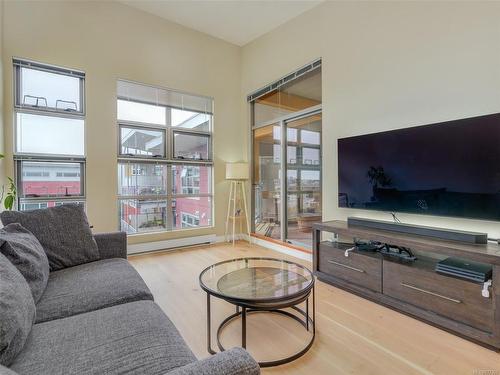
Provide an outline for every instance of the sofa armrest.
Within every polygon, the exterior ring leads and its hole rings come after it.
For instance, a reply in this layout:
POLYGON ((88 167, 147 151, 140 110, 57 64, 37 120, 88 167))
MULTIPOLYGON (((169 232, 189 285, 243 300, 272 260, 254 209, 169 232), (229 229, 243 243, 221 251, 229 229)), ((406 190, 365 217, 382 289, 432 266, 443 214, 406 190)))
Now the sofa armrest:
POLYGON ((241 348, 233 348, 233 349, 219 353, 215 355, 181 367, 176 368, 169 372, 168 375, 260 375, 260 368, 256 361, 252 358, 248 352, 241 348))
POLYGON ((122 258, 127 259, 127 237, 125 232, 114 232, 110 233, 101 233, 93 234, 97 244, 101 259, 118 258, 122 258))

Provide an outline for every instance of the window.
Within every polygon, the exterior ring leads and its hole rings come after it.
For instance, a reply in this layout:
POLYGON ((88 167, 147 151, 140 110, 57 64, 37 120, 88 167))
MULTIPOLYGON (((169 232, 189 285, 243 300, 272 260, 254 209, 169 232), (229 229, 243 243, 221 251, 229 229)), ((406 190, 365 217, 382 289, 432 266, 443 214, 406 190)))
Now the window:
POLYGON ((60 201, 56 201, 50 200, 52 201, 45 201, 26 203, 21 203, 20 206, 20 210, 22 211, 31 210, 42 209, 50 207, 60 206, 66 204, 85 204, 85 202, 81 201, 72 201, 68 200, 60 201))
POLYGON ((118 120, 133 122, 138 122, 147 124, 166 125, 166 108, 160 106, 124 100, 117 100, 117 114, 118 120))
POLYGON ((172 175, 172 186, 174 194, 188 195, 205 194, 210 194, 212 184, 211 183, 211 168, 206 166, 175 165, 174 164, 172 175))
POLYGON ((212 197, 178 197, 173 200, 173 227, 176 229, 180 229, 190 227, 197 227, 212 226, 212 197), (184 219, 190 214, 191 220, 189 221, 184 219))
POLYGON ((212 99, 125 81, 117 81, 117 121, 119 129, 118 186, 119 216, 119 229, 131 234, 158 231, 165 231, 213 225, 212 216, 213 205, 212 178, 212 99))
POLYGON ((171 113, 171 126, 178 128, 195 130, 206 131, 210 131, 211 125, 211 115, 205 113, 201 113, 178 109, 172 108, 171 113))
POLYGON ((51 66, 24 60, 14 59, 15 85, 14 101, 15 121, 15 151, 14 155, 16 170, 19 205, 20 210, 28 210, 54 206, 67 203, 85 203, 84 177, 85 173, 85 148, 84 143, 85 135, 84 86, 85 74, 79 71, 51 66))
POLYGON ((48 206, 49 205, 45 202, 41 203, 22 203, 21 206, 21 211, 31 210, 47 208, 48 206))
POLYGON ((122 155, 137 156, 142 156, 165 157, 165 130, 156 130, 152 129, 150 130, 136 127, 124 126, 120 126, 120 152, 122 155))
POLYGON ((163 164, 143 163, 126 162, 122 161, 118 163, 118 196, 143 196, 160 195, 166 197, 166 193, 167 185, 166 181, 167 175, 167 165, 163 164))
POLYGON ((27 154, 61 155, 84 156, 84 119, 66 118, 17 112, 16 117, 16 152, 27 154))
POLYGON ((29 198, 52 197, 79 197, 83 195, 83 182, 81 178, 81 171, 83 167, 81 163, 76 163, 44 161, 28 161, 22 160, 18 162, 18 170, 20 170, 22 175, 21 182, 18 186, 18 194, 21 199, 29 198))
POLYGON ((187 213, 182 213, 181 216, 182 217, 181 226, 183 228, 194 227, 198 227, 200 223, 199 217, 198 216, 187 213))
POLYGON ((301 130, 301 142, 303 143, 315 145, 320 145, 320 139, 321 137, 320 132, 317 131, 301 130))
POLYGON ((174 158, 179 159, 206 160, 209 158, 209 147, 210 137, 205 135, 197 135, 174 132, 174 158))
POLYGON ((15 107, 19 108, 51 112, 71 113, 84 115, 84 73, 33 62, 24 60, 13 59, 16 82, 15 107))
POLYGON ((158 231, 167 229, 167 200, 142 199, 119 199, 119 211, 120 229, 129 233, 147 232, 158 231))

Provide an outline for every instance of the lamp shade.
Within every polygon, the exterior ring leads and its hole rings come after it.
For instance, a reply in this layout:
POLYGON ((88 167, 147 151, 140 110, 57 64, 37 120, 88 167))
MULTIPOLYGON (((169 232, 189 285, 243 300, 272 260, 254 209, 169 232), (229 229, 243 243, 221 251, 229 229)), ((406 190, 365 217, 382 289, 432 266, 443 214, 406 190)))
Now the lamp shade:
POLYGON ((229 180, 245 180, 249 179, 249 172, 248 163, 226 163, 226 179, 229 180))

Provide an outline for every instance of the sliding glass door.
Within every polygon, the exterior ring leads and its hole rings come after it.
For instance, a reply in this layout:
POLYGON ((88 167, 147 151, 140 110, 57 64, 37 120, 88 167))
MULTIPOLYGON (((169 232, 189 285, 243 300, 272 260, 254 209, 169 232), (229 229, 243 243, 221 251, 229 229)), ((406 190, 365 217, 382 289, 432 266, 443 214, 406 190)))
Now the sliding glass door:
POLYGON ((312 248, 312 222, 321 221, 321 113, 320 108, 299 116, 284 118, 277 122, 255 128, 253 132, 253 195, 254 231, 256 235, 286 242, 305 248, 312 248), (286 201, 281 197, 287 197, 286 201))
POLYGON ((308 248, 312 247, 312 223, 322 220, 321 202, 321 113, 316 113, 305 117, 285 122, 285 126, 287 130, 287 160, 286 169, 287 181, 286 185, 287 193, 287 205, 286 209, 287 221, 285 236, 286 241, 295 245, 308 248))
POLYGON ((312 222, 321 221, 321 178, 321 101, 322 97, 321 74, 321 60, 317 60, 256 91, 248 96, 251 107, 252 139, 252 218, 252 230, 255 236, 289 243, 304 248, 312 248, 312 222))
POLYGON ((279 123, 258 128, 253 131, 253 193, 255 234, 279 240, 281 239, 281 174, 281 152, 280 133, 281 129, 279 123))

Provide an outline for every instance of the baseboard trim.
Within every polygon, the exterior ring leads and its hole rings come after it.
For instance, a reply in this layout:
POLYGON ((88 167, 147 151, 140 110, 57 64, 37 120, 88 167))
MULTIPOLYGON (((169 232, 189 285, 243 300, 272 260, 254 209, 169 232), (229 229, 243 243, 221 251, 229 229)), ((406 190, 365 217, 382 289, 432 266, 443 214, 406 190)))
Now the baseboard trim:
MULTIPOLYGON (((214 234, 207 235, 174 239, 133 244, 128 245, 128 255, 132 255, 151 252, 160 251, 176 250, 180 248, 201 245, 227 242, 225 236, 217 236, 214 234)), ((269 249, 275 251, 307 261, 312 261, 312 254, 311 254, 269 241, 245 234, 237 234, 235 237, 236 241, 243 240, 269 249)))
MULTIPOLYGON (((241 233, 243 234, 237 234, 235 235, 235 239, 236 241, 243 240, 249 242, 250 242, 250 238, 247 234, 241 233)), ((229 241, 226 240, 226 236, 217 236, 215 242, 217 243, 221 243, 225 242, 229 243, 232 242, 232 238, 231 236, 229 241)))
POLYGON ((218 237, 214 234, 210 234, 212 235, 207 235, 190 237, 157 241, 134 244, 128 245, 128 255, 136 254, 154 251, 173 249, 190 246, 193 246, 205 244, 210 244, 218 242, 218 237))
POLYGON ((251 243, 282 253, 291 256, 304 260, 312 262, 312 254, 299 250, 294 249, 290 247, 282 245, 253 236, 251 236, 250 239, 251 243))

